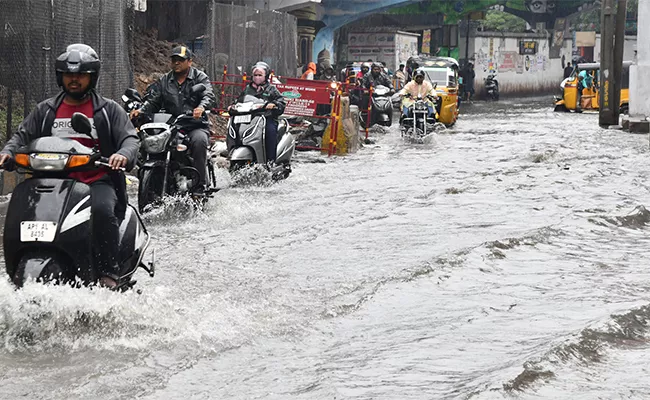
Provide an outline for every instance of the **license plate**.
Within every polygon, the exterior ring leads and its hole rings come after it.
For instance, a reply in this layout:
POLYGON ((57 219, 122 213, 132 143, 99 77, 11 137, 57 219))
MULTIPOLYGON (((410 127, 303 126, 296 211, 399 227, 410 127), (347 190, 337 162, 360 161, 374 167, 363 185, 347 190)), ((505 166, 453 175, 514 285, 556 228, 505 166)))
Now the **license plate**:
POLYGON ((21 221, 21 229, 20 236, 21 242, 31 242, 35 241, 46 242, 53 242, 56 234, 57 224, 56 222, 46 221, 21 221))
POLYGON ((247 115, 240 115, 234 116, 234 123, 236 124, 245 123, 249 123, 251 120, 251 115, 249 114, 247 115))

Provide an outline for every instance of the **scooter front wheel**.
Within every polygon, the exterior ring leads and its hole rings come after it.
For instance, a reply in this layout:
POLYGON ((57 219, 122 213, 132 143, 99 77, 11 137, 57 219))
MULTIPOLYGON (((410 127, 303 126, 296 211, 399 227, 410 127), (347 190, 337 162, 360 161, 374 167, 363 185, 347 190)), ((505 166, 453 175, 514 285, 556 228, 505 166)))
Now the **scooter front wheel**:
POLYGON ((161 201, 162 198, 165 193, 164 186, 164 168, 154 168, 145 170, 140 181, 138 192, 138 210, 142 213, 147 206, 151 204, 155 204, 161 201))

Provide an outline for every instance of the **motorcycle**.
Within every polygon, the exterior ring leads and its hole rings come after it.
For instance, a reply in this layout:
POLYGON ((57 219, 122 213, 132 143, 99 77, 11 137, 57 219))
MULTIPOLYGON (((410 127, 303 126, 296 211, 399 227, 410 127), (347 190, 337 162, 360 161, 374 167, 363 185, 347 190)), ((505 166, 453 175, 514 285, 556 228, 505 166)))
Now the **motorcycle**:
MULTIPOLYGON (((99 275, 93 262, 93 232, 91 228, 90 187, 84 183, 68 178, 68 173, 109 167, 108 160, 100 155, 98 148, 89 148, 75 140, 53 137, 41 137, 18 150, 14 162, 19 171, 31 174, 32 178, 26 180, 15 188, 8 207, 4 230, 4 251, 6 271, 15 285, 20 288, 30 279, 47 283, 80 283, 86 286, 98 281, 99 275)), ((118 261, 121 267, 118 290, 125 291, 137 283, 132 277, 139 266, 153 277, 155 272, 155 261, 145 264, 142 260, 150 241, 150 237, 137 210, 128 204, 123 218, 120 222, 120 245, 118 261)), ((91 121, 81 113, 74 113, 71 119, 72 128, 77 132, 91 137, 91 121)))
POLYGON ((434 127, 437 121, 438 114, 435 110, 435 104, 436 98, 432 96, 428 96, 425 100, 420 94, 414 101, 411 96, 407 95, 406 97, 411 100, 409 105, 405 98, 404 102, 408 107, 408 117, 402 117, 400 121, 400 126, 401 136, 411 141, 421 143, 427 135, 434 132, 434 127), (427 100, 432 103, 433 111, 432 116, 429 116, 429 104, 427 100))
POLYGON ((485 79, 485 86, 487 93, 488 99, 491 99, 497 101, 499 100, 499 85, 495 74, 491 73, 485 79))
MULTIPOLYGON (((242 101, 233 105, 229 112, 231 116, 227 126, 227 136, 226 141, 228 152, 228 158, 230 162, 230 171, 233 172, 250 165, 257 164, 267 165, 265 139, 266 118, 269 117, 269 111, 265 108, 268 103, 263 100, 247 94, 242 101)), ((288 122, 283 119, 279 122, 278 131, 278 139, 275 165, 269 167, 273 179, 278 180, 287 178, 291 172, 291 159, 295 150, 295 140, 288 130, 288 122)))
MULTIPOLYGON (((389 127, 392 125, 393 110, 393 106, 390 94, 390 89, 382 85, 379 85, 374 88, 371 101, 371 105, 370 126, 377 124, 389 127)), ((363 108, 359 114, 360 122, 362 127, 365 128, 368 121, 368 112, 367 108, 363 108)))
MULTIPOLYGON (((138 171, 139 184, 138 189, 138 205, 141 213, 149 206, 158 203, 164 196, 187 195, 194 192, 199 186, 199 173, 193 166, 193 159, 187 152, 189 144, 187 133, 204 123, 193 118, 192 111, 188 111, 174 118, 169 113, 156 113, 148 117, 150 121, 139 126, 139 132, 141 139, 141 160, 138 171)), ((216 192, 220 190, 216 188, 216 182, 215 171, 212 157, 208 153, 206 165, 207 186, 200 199, 194 194, 195 199, 204 202, 216 192)), ((206 89, 202 84, 197 84, 191 90, 193 94, 198 94, 206 89)), ((202 121, 206 121, 207 110, 202 121)))

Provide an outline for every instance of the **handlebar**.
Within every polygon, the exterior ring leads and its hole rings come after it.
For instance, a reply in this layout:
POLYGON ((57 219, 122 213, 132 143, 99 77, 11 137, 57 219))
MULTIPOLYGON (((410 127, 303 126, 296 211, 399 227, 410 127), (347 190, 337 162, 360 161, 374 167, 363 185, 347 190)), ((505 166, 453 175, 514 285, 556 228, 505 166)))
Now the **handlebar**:
MULTIPOLYGON (((95 166, 99 166, 104 167, 111 169, 112 169, 111 165, 108 162, 108 158, 104 157, 101 157, 99 160, 95 161, 95 166)), ((126 170, 127 169, 123 167, 119 167, 118 170, 125 172, 126 170)))

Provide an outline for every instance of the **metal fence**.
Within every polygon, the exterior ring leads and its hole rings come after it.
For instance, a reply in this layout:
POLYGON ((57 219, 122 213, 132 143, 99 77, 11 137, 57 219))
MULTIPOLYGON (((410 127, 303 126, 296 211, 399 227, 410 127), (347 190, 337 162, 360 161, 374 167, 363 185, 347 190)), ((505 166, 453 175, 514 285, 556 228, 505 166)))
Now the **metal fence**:
POLYGON ((232 73, 250 72, 250 68, 256 61, 263 61, 269 64, 274 71, 276 75, 283 75, 294 76, 297 66, 297 18, 289 14, 272 11, 259 10, 249 7, 221 4, 214 0, 210 0, 206 33, 202 40, 202 46, 195 46, 195 51, 199 56, 203 52, 207 73, 213 79, 221 79, 225 64, 232 73))
POLYGON ((56 57, 65 50, 66 46, 73 43, 86 43, 97 51, 102 61, 98 88, 101 94, 116 100, 132 82, 131 64, 132 52, 132 31, 134 16, 132 0, 0 0, 0 28, 4 30, 0 36, 0 139, 4 140, 6 132, 12 132, 36 103, 56 94, 58 90, 54 68, 56 57))

